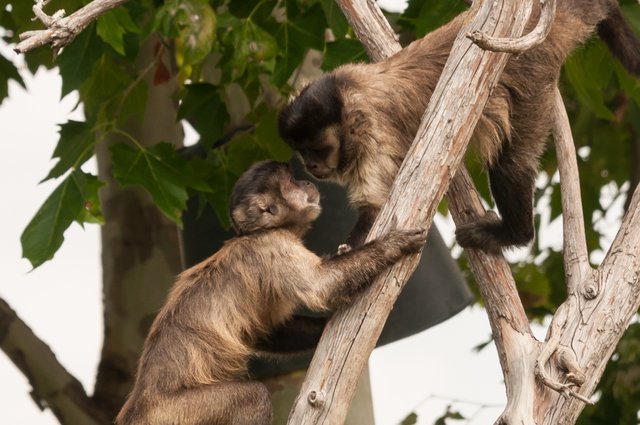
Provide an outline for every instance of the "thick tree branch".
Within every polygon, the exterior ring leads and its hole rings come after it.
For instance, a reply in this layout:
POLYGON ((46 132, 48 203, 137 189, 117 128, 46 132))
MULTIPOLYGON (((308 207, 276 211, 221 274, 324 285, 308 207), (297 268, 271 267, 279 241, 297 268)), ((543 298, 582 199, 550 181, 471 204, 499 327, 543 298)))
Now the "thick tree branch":
POLYGON ((105 418, 101 420, 102 415, 86 394, 80 382, 74 377, 59 363, 51 349, 41 340, 34 333, 17 315, 4 300, 0 298, 0 347, 28 379, 33 389, 32 396, 37 405, 42 409, 49 407, 62 425, 74 425, 78 424, 95 425, 107 425, 110 421, 105 418))
POLYGON ((66 13, 64 10, 59 10, 49 17, 42 9, 48 4, 50 0, 35 0, 35 4, 32 8, 37 19, 41 21, 47 28, 43 30, 31 31, 20 34, 20 41, 14 49, 18 53, 24 53, 46 44, 50 44, 56 55, 60 49, 68 44, 83 30, 93 21, 106 12, 127 2, 129 0, 95 0, 77 11, 68 17, 64 17, 66 13))
MULTIPOLYGON (((432 97, 415 140, 400 169, 388 199, 370 233, 369 239, 380 235, 395 227, 430 226, 438 204, 461 161, 476 123, 487 100, 491 89, 497 82, 508 57, 504 54, 482 51, 463 35, 478 29, 502 37, 518 37, 522 32, 531 10, 531 4, 505 0, 479 2, 473 6, 468 24, 464 26, 455 41, 450 55, 432 97)), ((342 423, 357 378, 365 364, 393 304, 407 279, 415 268, 418 258, 414 256, 403 261, 375 281, 370 289, 351 308, 337 313, 325 331, 307 374, 307 378, 289 418, 289 424, 342 423)), ((354 0, 340 4, 351 23, 355 28, 353 11, 368 9, 354 6, 366 1, 354 0)), ((374 35, 376 30, 365 29, 374 35)))

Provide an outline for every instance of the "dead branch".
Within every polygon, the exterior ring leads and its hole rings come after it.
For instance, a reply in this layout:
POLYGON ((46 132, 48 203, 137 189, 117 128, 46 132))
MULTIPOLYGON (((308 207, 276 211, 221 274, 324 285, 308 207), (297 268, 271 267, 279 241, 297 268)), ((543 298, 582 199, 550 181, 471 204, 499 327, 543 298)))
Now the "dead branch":
POLYGON ((60 9, 51 15, 47 15, 43 10, 50 0, 35 0, 35 4, 33 7, 35 17, 45 25, 46 29, 33 31, 28 31, 19 35, 20 41, 13 49, 18 53, 24 53, 49 43, 56 55, 61 48, 68 44, 93 21, 106 12, 127 2, 129 0, 95 0, 85 6, 66 18, 66 12, 60 9))
MULTIPOLYGON (((460 163, 474 128, 489 95, 490 90, 497 82, 508 57, 501 53, 484 52, 474 46, 463 34, 480 29, 502 36, 512 37, 521 35, 532 7, 523 7, 521 2, 504 0, 477 2, 470 13, 473 17, 456 38, 450 55, 432 97, 415 140, 397 176, 389 197, 370 233, 369 239, 380 235, 395 227, 430 226, 437 206, 460 163), (469 86, 476 87, 475 91, 468 90, 469 86)), ((414 256, 400 263, 375 281, 370 289, 350 308, 334 315, 321 340, 289 419, 289 424, 342 423, 353 392, 356 380, 365 364, 393 304, 407 279, 415 268, 418 258, 414 256), (323 403, 311 405, 307 398, 312 394, 323 396, 323 403)), ((341 1, 344 13, 355 29, 356 10, 366 10, 376 7, 369 1, 369 8, 354 6, 366 0, 341 1)), ((366 28, 372 36, 376 34, 377 24, 374 29, 366 28)))
POLYGON ((0 347, 27 378, 33 389, 31 394, 34 401, 41 409, 50 408, 62 425, 84 424, 91 425, 105 425, 110 422, 102 415, 85 392, 80 382, 74 377, 59 363, 51 349, 33 333, 31 329, 23 322, 4 300, 0 298, 0 347))
MULTIPOLYGON (((573 139, 567 115, 561 95, 556 87, 554 110, 553 130, 560 178, 562 184, 561 197, 563 216, 564 260, 565 272, 567 279, 567 293, 572 294, 576 288, 593 271, 589 263, 580 189, 578 168, 573 139)), ((597 296, 597 291, 589 289, 589 296, 593 297, 597 296)))
POLYGON ((530 33, 518 38, 499 38, 491 36, 484 32, 477 31, 472 33, 466 35, 483 49, 498 52, 504 52, 516 54, 521 53, 534 47, 542 43, 546 38, 552 27, 555 15, 556 5, 556 0, 540 0, 541 8, 541 13, 540 18, 536 26, 530 33))

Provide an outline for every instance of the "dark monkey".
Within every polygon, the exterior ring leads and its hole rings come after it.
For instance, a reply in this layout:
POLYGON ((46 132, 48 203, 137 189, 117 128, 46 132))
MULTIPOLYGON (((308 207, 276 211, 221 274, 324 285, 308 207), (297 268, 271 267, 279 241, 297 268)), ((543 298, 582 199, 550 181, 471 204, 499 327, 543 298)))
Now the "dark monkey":
MULTIPOLYGON (((214 255, 180 275, 152 325, 141 356, 133 390, 116 420, 117 425, 265 425, 271 424, 271 405, 269 393, 263 383, 243 380, 249 358, 258 353, 270 331, 290 319, 298 307, 305 307, 314 311, 334 309, 347 303, 380 272, 406 254, 417 252, 426 241, 426 230, 396 231, 343 255, 322 259, 305 248, 300 239, 320 213, 319 193, 311 182, 294 180, 286 164, 266 160, 256 164, 241 176, 234 188, 230 203, 233 226, 239 235, 230 240, 214 255)), ((284 347, 293 350, 298 347, 284 347)))
MULTIPOLYGON (((419 123, 449 54, 454 38, 468 18, 468 11, 380 63, 345 65, 311 83, 280 112, 279 131, 284 140, 300 154, 309 172, 318 178, 328 178, 347 185, 351 203, 358 208, 360 217, 347 242, 354 247, 362 243, 388 192, 399 167, 417 131, 419 123)), ((491 213, 478 221, 460 226, 455 233, 461 246, 499 252, 502 247, 526 245, 534 236, 532 199, 539 157, 543 153, 550 130, 553 96, 562 64, 569 53, 596 30, 612 52, 630 72, 640 76, 640 43, 623 17, 616 0, 558 0, 555 21, 545 42, 531 50, 510 58, 498 85, 494 88, 475 130, 472 143, 488 171, 492 193, 502 219, 491 213)), ((528 32, 536 25, 540 12, 538 4, 527 27, 528 32)))

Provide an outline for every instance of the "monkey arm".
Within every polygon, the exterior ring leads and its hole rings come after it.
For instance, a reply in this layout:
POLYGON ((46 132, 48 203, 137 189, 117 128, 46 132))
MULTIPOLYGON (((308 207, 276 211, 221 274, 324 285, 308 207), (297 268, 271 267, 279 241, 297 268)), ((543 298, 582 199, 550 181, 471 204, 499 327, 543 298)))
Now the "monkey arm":
POLYGON ((336 309, 352 301, 353 296, 371 282, 373 278, 404 255, 418 251, 425 244, 427 231, 423 229, 404 231, 396 230, 381 238, 370 242, 347 253, 320 260, 312 270, 303 271, 300 275, 303 279, 301 284, 306 286, 305 296, 300 298, 298 302, 313 311, 323 311, 327 309, 336 309))

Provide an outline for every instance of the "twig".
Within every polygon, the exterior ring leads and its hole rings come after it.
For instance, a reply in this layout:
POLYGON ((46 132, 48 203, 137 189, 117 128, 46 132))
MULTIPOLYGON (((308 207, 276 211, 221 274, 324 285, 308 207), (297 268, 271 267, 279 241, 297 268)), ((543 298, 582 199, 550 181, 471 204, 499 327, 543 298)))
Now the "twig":
POLYGON ((466 35, 480 47, 487 50, 497 52, 503 52, 516 54, 521 53, 534 47, 542 43, 546 38, 552 27, 555 15, 556 5, 556 0, 540 0, 541 8, 541 13, 540 18, 535 28, 528 34, 518 38, 499 38, 491 36, 484 32, 476 31, 466 35))
POLYGON ((51 349, 33 333, 31 329, 23 322, 4 300, 0 298, 0 347, 27 378, 33 389, 32 396, 37 405, 42 409, 49 407, 62 425, 84 424, 89 425, 105 425, 109 423, 85 392, 80 382, 74 377, 59 363, 51 349))
POLYGON ((77 11, 68 17, 64 17, 66 13, 64 10, 59 10, 50 16, 45 13, 43 9, 50 0, 36 0, 33 7, 34 15, 45 25, 46 29, 33 31, 27 31, 19 35, 20 42, 15 46, 14 50, 18 53, 24 53, 46 44, 50 44, 55 54, 63 47, 70 43, 73 39, 93 21, 106 12, 127 2, 129 0, 95 0, 77 11))

